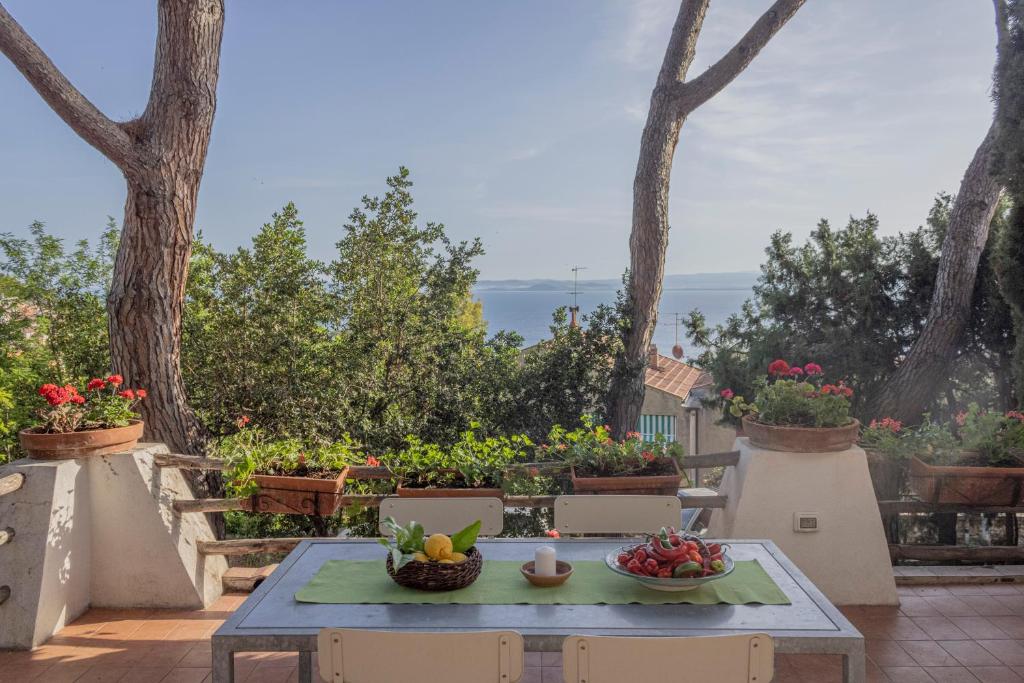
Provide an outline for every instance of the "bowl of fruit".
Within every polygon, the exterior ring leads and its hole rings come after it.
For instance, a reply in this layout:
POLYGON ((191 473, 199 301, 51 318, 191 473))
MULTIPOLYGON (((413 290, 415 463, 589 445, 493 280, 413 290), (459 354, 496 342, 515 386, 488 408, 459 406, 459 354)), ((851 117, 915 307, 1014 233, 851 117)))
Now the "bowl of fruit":
POLYGON ((444 591, 460 589, 470 585, 477 579, 482 569, 482 556, 475 545, 481 525, 479 520, 451 536, 436 533, 428 536, 422 525, 414 521, 402 526, 389 516, 380 523, 390 534, 391 538, 381 538, 377 541, 388 549, 385 565, 388 575, 397 583, 405 587, 429 591, 444 591))
POLYGON ((704 542, 701 538, 663 527, 658 534, 651 535, 646 543, 623 546, 608 554, 605 559, 606 565, 614 572, 636 580, 647 588, 665 591, 682 591, 694 589, 704 584, 725 577, 733 571, 734 563, 721 544, 704 542))

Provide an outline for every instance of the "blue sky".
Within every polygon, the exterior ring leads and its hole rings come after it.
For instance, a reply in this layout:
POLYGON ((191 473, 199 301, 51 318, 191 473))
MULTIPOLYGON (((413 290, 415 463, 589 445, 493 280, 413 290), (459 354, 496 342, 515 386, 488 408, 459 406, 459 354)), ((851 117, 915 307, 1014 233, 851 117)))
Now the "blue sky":
MULTIPOLYGON (((627 265, 632 181, 647 102, 678 5, 678 0, 334 1, 228 0, 218 107, 196 225, 223 250, 241 245, 283 203, 295 200, 305 220, 313 255, 328 259, 347 216, 363 194, 382 192, 384 178, 403 164, 411 168, 420 218, 443 222, 455 238, 482 237, 487 253, 478 263, 482 278, 569 277, 573 263, 588 267, 587 277, 617 277, 627 265)), ((980 0, 810 0, 741 77, 688 120, 676 154, 671 199, 672 231, 666 271, 673 273, 756 270, 771 231, 782 228, 804 236, 822 216, 843 223, 849 215, 876 211, 887 233, 919 225, 937 191, 954 189, 990 121, 994 32, 991 3, 980 0)), ((62 124, 7 61, 0 57, 0 231, 22 232, 36 218, 67 239, 93 236, 109 214, 120 219, 125 192, 119 171, 62 124)), ((156 2, 144 0, 6 0, 4 4, 79 88, 112 118, 130 118, 144 109, 151 74, 156 2)), ((692 76, 714 61, 771 2, 767 0, 717 0, 707 18, 692 76)))

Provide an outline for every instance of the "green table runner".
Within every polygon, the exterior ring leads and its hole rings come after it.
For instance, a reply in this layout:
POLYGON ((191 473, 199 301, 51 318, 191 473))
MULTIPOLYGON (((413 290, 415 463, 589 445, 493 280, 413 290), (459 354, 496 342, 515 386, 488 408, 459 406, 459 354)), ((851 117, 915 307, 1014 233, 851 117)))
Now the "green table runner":
POLYGON ((783 605, 791 602, 757 561, 740 561, 729 576, 689 591, 675 592, 656 591, 644 587, 634 580, 613 573, 600 561, 578 561, 573 563, 574 573, 566 583, 559 587, 539 588, 528 583, 520 573, 521 562, 485 560, 481 575, 474 584, 463 589, 445 592, 420 591, 399 586, 387 576, 383 560, 374 561, 331 560, 324 563, 314 578, 294 595, 298 602, 338 604, 553 604, 576 605, 607 604, 750 604, 783 605))

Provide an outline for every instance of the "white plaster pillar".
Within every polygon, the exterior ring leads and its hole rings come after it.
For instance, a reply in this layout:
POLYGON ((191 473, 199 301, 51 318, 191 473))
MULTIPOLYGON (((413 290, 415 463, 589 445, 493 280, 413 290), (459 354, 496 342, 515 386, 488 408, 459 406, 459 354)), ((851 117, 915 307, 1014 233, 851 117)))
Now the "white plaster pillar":
POLYGON ((896 605, 898 601, 889 553, 864 451, 855 446, 845 451, 829 453, 795 453, 767 450, 752 446, 747 438, 739 437, 734 447, 742 453, 736 467, 727 469, 719 491, 728 497, 727 507, 713 511, 708 532, 708 537, 743 539, 769 538, 776 543, 833 603, 841 605, 896 605), (819 530, 808 532, 794 531, 794 518, 797 513, 817 514, 819 530))
POLYGON ((141 444, 132 452, 72 460, 50 461, 19 460, 0 467, 0 474, 23 473, 26 479, 21 489, 0 497, 0 529, 10 527, 16 532, 12 542, 0 546, 0 586, 9 585, 12 594, 0 607, 0 649, 26 649, 38 646, 90 607, 197 609, 211 604, 221 595, 225 557, 199 555, 196 542, 215 538, 204 514, 176 514, 171 507, 174 500, 193 498, 187 483, 179 469, 155 467, 153 455, 168 451, 162 444, 141 444))

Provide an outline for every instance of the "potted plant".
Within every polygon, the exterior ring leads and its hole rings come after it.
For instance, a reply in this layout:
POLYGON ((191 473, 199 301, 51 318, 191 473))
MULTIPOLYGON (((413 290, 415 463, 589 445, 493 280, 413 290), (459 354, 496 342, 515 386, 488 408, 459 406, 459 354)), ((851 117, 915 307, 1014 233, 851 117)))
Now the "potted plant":
POLYGON ((401 497, 502 497, 505 470, 511 463, 525 461, 532 443, 525 435, 485 437, 480 434, 480 424, 473 422, 470 429, 461 434, 459 440, 449 447, 424 442, 415 436, 407 436, 405 449, 384 456, 380 459, 399 481, 396 492, 401 497))
POLYGON ((224 439, 216 446, 215 454, 225 460, 225 475, 232 495, 253 498, 253 511, 322 516, 329 516, 337 512, 344 500, 343 491, 350 464, 361 458, 358 445, 346 435, 338 442, 309 445, 295 439, 284 438, 276 439, 255 428, 242 428, 239 432, 224 439))
POLYGON ((542 446, 542 451, 553 452, 570 467, 573 490, 576 494, 641 495, 677 495, 683 476, 675 457, 683 452, 681 446, 658 435, 654 442, 644 442, 639 432, 630 432, 622 443, 614 441, 607 426, 594 426, 592 420, 584 417, 584 427, 569 432, 557 425, 549 433, 549 445, 542 446))
POLYGON ((43 384, 37 392, 46 404, 37 411, 39 423, 18 433, 22 449, 32 458, 46 460, 67 459, 124 452, 134 447, 143 434, 143 423, 138 417, 136 406, 147 394, 146 390, 125 388, 122 375, 113 374, 104 379, 96 378, 88 382, 84 393, 80 393, 74 385, 43 384))
POLYGON ((1002 413, 982 410, 977 404, 971 404, 967 410, 958 414, 955 419, 955 430, 959 448, 941 449, 919 449, 909 460, 909 484, 912 491, 923 501, 931 503, 989 506, 1018 506, 1024 501, 1024 414, 1017 411, 1002 413))
POLYGON ((759 381, 755 402, 747 403, 744 397, 730 393, 729 410, 733 416, 741 417, 744 431, 753 445, 770 450, 815 453, 847 450, 857 439, 860 423, 849 415, 850 401, 854 391, 841 381, 835 384, 823 383, 824 372, 819 364, 809 362, 804 366, 791 366, 784 360, 779 359, 769 364, 767 377, 759 381))

